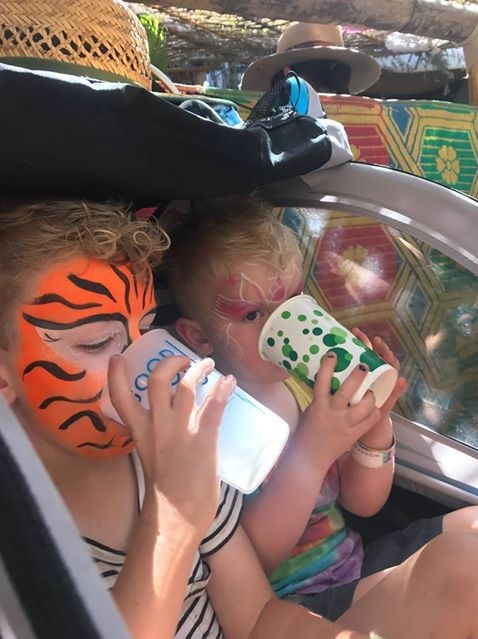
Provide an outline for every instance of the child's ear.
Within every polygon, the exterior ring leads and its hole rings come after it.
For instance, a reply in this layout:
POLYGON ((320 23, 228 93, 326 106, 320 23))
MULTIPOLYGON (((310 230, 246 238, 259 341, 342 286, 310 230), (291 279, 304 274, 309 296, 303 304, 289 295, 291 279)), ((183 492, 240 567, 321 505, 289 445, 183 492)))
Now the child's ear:
POLYGON ((11 407, 17 398, 17 394, 14 382, 15 376, 10 363, 8 354, 5 350, 0 348, 0 393, 11 407))
POLYGON ((211 343, 203 331, 199 323, 193 320, 183 317, 181 317, 176 320, 175 325, 176 332, 185 343, 188 346, 198 354, 204 357, 211 355, 213 348, 211 343))

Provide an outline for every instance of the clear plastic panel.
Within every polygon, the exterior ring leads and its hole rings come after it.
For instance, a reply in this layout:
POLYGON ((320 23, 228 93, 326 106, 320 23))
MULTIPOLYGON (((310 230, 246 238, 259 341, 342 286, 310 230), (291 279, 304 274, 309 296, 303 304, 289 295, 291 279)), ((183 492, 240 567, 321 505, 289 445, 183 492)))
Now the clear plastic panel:
POLYGON ((303 250, 306 276, 305 290, 347 327, 358 326, 370 335, 382 335, 402 361, 402 372, 410 387, 396 407, 396 412, 478 450, 478 414, 476 408, 478 393, 478 278, 435 248, 411 235, 366 217, 314 207, 291 208, 280 209, 279 214, 297 233, 303 250))

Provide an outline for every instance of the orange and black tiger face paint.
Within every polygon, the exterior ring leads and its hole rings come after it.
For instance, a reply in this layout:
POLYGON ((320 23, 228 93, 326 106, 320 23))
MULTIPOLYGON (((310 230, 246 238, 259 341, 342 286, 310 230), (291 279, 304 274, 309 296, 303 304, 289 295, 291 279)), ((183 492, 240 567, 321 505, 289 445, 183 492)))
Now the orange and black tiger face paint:
POLYGON ((136 279, 130 267, 126 265, 115 265, 96 259, 76 258, 56 264, 40 279, 31 301, 20 308, 18 318, 19 347, 17 353, 17 368, 24 385, 27 399, 40 425, 61 445, 88 456, 108 457, 126 454, 132 449, 131 436, 124 426, 102 415, 100 411, 100 397, 107 380, 107 365, 111 355, 121 352, 144 331, 148 329, 154 317, 155 307, 153 280, 151 272, 144 284, 136 279))

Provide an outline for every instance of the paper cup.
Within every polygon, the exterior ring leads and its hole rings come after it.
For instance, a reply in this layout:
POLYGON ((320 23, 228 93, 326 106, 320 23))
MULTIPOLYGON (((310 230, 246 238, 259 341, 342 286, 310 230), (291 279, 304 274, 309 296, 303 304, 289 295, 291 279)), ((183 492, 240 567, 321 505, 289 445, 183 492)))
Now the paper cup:
POLYGON ((291 298, 278 307, 271 315, 262 329, 259 341, 259 351, 262 358, 280 366, 309 386, 313 388, 316 375, 324 356, 330 351, 336 352, 337 360, 331 390, 335 393, 344 381, 360 363, 366 364, 369 370, 363 382, 352 398, 351 403, 357 403, 369 389, 374 393, 376 406, 381 407, 391 394, 398 377, 398 371, 388 364, 373 351, 365 346, 357 337, 319 306, 313 297, 306 295, 300 295, 291 298))
MULTIPOLYGON (((219 430, 218 447, 218 476, 226 482, 245 493, 250 493, 257 489, 272 469, 284 447, 290 432, 286 422, 237 386, 227 404, 219 430)), ((123 353, 129 379, 131 392, 144 408, 149 408, 148 387, 149 377, 155 366, 164 358, 173 355, 184 355, 194 362, 200 359, 197 355, 163 329, 157 329, 148 332, 129 346, 123 353)), ((199 403, 209 391, 214 383, 222 375, 215 369, 196 389, 196 402, 199 403)), ((120 417, 112 405, 107 386, 102 392, 101 407, 104 414, 121 423, 120 417)), ((182 376, 178 373, 172 381, 173 388, 178 384, 182 376)))

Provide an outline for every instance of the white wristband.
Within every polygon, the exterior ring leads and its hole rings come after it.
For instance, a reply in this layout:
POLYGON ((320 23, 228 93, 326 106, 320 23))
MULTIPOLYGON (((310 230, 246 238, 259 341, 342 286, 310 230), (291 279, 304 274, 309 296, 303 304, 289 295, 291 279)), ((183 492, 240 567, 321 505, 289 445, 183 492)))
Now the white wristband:
POLYGON ((395 438, 393 438, 392 444, 388 449, 380 450, 376 450, 369 448, 358 440, 353 446, 350 452, 352 458, 359 464, 369 468, 381 468, 394 461, 395 453, 395 438))

